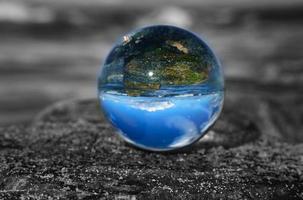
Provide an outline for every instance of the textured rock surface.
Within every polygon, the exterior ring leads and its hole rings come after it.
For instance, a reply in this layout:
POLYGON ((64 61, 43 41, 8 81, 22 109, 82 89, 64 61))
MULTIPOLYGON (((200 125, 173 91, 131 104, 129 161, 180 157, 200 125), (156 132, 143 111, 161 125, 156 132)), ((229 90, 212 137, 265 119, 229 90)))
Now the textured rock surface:
POLYGON ((228 99, 224 110, 219 120, 209 134, 193 147, 178 152, 161 154, 141 151, 128 146, 113 134, 113 130, 98 111, 98 104, 93 100, 73 100, 58 103, 42 112, 29 128, 19 127, 11 127, 0 129, 0 199, 10 198, 37 199, 55 198, 104 199, 237 199, 303 199, 303 144, 290 145, 286 143, 280 142, 280 138, 264 134, 258 130, 258 124, 249 116, 232 109, 241 103, 228 99))

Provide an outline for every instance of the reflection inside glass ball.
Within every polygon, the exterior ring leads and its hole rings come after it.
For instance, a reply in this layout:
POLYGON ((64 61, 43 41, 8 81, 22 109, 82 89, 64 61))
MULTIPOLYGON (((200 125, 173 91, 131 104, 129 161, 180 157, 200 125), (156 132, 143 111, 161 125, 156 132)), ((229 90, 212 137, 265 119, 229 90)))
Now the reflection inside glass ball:
POLYGON ((214 124, 219 115, 223 105, 223 95, 224 82, 221 67, 214 54, 206 43, 194 34, 186 30, 171 26, 159 25, 142 28, 128 34, 118 41, 109 54, 101 70, 98 84, 100 104, 106 117, 117 130, 118 134, 128 142, 140 148, 156 151, 165 151, 180 148, 192 144, 204 135, 210 126, 214 124))

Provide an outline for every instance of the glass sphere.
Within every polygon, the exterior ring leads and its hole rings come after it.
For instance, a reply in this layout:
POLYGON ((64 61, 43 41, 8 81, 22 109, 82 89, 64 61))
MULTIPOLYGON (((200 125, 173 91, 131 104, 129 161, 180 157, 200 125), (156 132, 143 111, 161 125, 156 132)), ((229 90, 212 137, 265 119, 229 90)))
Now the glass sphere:
POLYGON ((222 70, 219 62, 209 46, 200 38, 191 32, 177 27, 164 25, 158 25, 138 29, 124 36, 116 43, 106 59, 99 76, 98 87, 100 104, 106 117, 116 129, 119 135, 127 142, 140 148, 155 151, 166 151, 181 148, 189 145, 200 139, 214 123, 220 114, 223 105, 224 93, 224 82, 222 70))

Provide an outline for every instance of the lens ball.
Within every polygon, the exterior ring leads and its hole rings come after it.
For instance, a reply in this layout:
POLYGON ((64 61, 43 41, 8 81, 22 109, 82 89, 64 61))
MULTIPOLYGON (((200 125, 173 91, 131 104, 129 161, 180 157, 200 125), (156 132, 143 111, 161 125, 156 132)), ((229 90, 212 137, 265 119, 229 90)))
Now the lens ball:
POLYGON ((107 57, 101 69, 98 84, 99 97, 101 108, 109 122, 116 128, 118 134, 129 143, 143 149, 155 151, 167 151, 185 147, 199 140, 216 121, 223 106, 224 92, 224 80, 220 63, 211 49, 202 39, 192 32, 174 26, 158 25, 138 29, 122 37, 114 46, 107 57))

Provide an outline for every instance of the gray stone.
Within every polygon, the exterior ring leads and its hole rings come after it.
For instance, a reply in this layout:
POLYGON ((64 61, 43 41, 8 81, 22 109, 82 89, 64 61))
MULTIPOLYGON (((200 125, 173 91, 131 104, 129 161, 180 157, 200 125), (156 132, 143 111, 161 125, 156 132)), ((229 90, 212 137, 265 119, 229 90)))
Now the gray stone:
POLYGON ((303 199, 303 144, 292 145, 282 142, 279 138, 268 136, 258 129, 258 126, 252 118, 232 108, 241 103, 228 100, 220 118, 207 136, 190 148, 170 153, 156 153, 139 150, 127 145, 115 135, 113 129, 104 119, 95 100, 75 100, 60 102, 43 111, 34 121, 30 128, 14 127, 2 128, 0 132, 0 199, 13 199, 17 198, 30 199, 62 198, 77 199, 240 199, 303 199))

